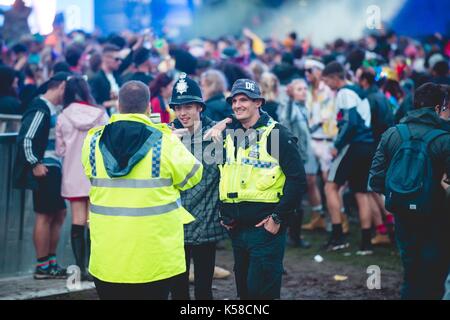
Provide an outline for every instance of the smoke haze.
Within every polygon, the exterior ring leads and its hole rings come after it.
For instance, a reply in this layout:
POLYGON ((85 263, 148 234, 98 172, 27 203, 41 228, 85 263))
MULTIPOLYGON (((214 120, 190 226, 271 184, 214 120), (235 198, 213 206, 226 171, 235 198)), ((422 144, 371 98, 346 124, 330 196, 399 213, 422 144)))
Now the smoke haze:
POLYGON ((239 35, 243 27, 248 27, 262 37, 276 36, 277 38, 284 37, 290 32, 296 31, 300 38, 310 37, 314 45, 322 45, 337 38, 349 39, 355 39, 370 31, 366 26, 366 22, 370 17, 366 10, 371 5, 379 6, 382 22, 389 22, 403 5, 406 0, 299 0, 287 1, 281 6, 277 8, 263 7, 258 0, 228 0, 228 1, 210 6, 203 6, 194 18, 194 22, 188 36, 202 36, 214 38, 222 35, 231 34, 239 35))

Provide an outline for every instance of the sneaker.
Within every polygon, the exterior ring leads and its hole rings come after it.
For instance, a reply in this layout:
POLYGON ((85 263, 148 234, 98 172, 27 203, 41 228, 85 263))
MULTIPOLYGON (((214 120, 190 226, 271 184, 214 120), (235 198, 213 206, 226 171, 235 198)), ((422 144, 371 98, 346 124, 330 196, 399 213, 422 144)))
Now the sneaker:
POLYGON ((372 245, 362 245, 358 251, 357 250, 356 255, 362 256, 371 255, 374 253, 373 250, 372 245))
POLYGON ((341 238, 342 239, 335 239, 332 237, 330 237, 330 239, 322 248, 323 250, 328 251, 337 251, 345 249, 349 247, 350 245, 347 241, 341 238))
POLYGON ((33 274, 34 279, 39 280, 48 279, 52 278, 49 271, 50 269, 51 268, 47 268, 45 269, 40 267, 36 267, 35 269, 34 276, 33 274))
POLYGON ((374 245, 390 245, 391 243, 391 241, 388 234, 383 234, 377 233, 374 238, 371 239, 371 244, 374 245))
POLYGON ((356 253, 356 255, 362 256, 371 255, 374 253, 373 250, 365 249, 367 250, 358 250, 356 253))
POLYGON ((63 268, 62 269, 59 265, 49 266, 49 274, 52 279, 67 279, 68 275, 67 274, 67 270, 63 268))

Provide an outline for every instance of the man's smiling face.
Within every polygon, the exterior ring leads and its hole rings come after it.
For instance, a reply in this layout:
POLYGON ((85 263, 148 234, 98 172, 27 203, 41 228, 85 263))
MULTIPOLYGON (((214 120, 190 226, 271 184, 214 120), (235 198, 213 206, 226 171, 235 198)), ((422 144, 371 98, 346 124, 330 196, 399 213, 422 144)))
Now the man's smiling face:
POLYGON ((232 108, 235 115, 236 119, 240 121, 244 121, 249 119, 255 116, 255 114, 259 114, 259 109, 262 103, 262 101, 258 99, 256 100, 251 99, 244 94, 238 94, 232 98, 232 108))

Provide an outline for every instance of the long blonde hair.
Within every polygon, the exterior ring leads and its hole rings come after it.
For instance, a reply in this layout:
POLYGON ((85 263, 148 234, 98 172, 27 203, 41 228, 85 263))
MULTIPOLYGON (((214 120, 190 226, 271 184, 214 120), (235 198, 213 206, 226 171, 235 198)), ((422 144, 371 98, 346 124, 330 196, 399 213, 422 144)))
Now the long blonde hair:
POLYGON ((262 95, 266 101, 276 101, 278 98, 278 93, 280 84, 278 79, 275 74, 268 72, 264 72, 261 77, 260 83, 261 91, 262 95))
POLYGON ((253 79, 257 82, 259 83, 261 80, 261 78, 262 74, 269 71, 269 68, 262 62, 258 60, 253 60, 248 67, 248 69, 251 73, 253 75, 253 79))
POLYGON ((213 96, 217 94, 226 92, 228 85, 227 80, 225 76, 221 71, 213 69, 211 69, 206 71, 201 74, 201 81, 207 82, 206 83, 210 91, 209 96, 213 96))

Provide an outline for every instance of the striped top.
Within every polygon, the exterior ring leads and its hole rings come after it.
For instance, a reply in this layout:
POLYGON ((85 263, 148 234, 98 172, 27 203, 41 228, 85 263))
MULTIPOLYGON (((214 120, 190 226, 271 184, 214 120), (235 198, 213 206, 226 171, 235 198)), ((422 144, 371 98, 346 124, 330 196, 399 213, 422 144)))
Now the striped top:
POLYGON ((41 96, 40 99, 44 101, 47 105, 50 111, 51 118, 50 119, 50 130, 46 150, 42 162, 47 166, 56 166, 61 168, 62 159, 56 155, 56 128, 57 118, 62 110, 62 106, 56 106, 48 100, 41 96))

